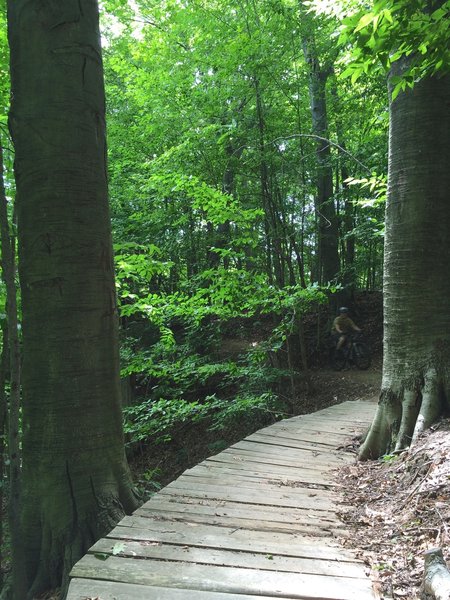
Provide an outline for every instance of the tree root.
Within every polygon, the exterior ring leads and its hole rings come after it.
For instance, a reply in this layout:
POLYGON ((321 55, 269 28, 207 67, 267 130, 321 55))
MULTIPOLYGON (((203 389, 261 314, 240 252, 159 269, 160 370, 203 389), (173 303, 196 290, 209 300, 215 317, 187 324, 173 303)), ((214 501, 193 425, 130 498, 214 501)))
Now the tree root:
POLYGON ((414 443, 423 431, 429 427, 442 414, 442 404, 440 401, 439 393, 440 383, 438 375, 434 368, 430 368, 425 375, 422 396, 422 401, 419 415, 418 415, 412 439, 412 443, 414 443))
POLYGON ((421 434, 435 422, 450 408, 450 397, 446 395, 448 374, 447 370, 439 369, 432 365, 417 375, 413 381, 407 379, 395 381, 395 384, 382 390, 376 414, 368 435, 360 449, 359 460, 375 459, 389 452, 399 452, 413 445, 421 434))
POLYGON ((434 548, 429 550, 425 554, 425 564, 423 584, 423 589, 425 593, 430 594, 437 600, 450 600, 450 572, 444 560, 441 548, 434 548))

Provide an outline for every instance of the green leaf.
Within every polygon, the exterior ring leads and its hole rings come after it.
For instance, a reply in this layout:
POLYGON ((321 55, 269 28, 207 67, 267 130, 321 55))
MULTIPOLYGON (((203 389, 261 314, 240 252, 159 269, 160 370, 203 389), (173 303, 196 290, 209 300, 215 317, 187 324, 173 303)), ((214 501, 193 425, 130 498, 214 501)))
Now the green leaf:
POLYGON ((94 557, 97 559, 102 561, 106 561, 109 557, 109 555, 104 553, 94 553, 94 557))
POLYGON ((370 23, 374 21, 375 17, 372 13, 368 13, 364 15, 363 15, 359 21, 357 26, 354 30, 355 33, 361 30, 366 27, 370 23))
POLYGON ((351 83, 354 84, 358 79, 363 72, 363 69, 359 68, 358 68, 356 69, 355 69, 351 77, 351 83))
POLYGON ((392 101, 394 101, 397 97, 400 92, 401 91, 405 89, 405 80, 404 82, 403 80, 398 83, 395 86, 392 92, 392 101))
POLYGON ((342 72, 340 76, 343 78, 345 78, 349 77, 353 74, 355 70, 355 67, 352 63, 352 65, 350 65, 342 72))
POLYGON ((390 23, 392 24, 393 22, 393 18, 390 10, 388 9, 384 9, 382 12, 383 17, 390 23))

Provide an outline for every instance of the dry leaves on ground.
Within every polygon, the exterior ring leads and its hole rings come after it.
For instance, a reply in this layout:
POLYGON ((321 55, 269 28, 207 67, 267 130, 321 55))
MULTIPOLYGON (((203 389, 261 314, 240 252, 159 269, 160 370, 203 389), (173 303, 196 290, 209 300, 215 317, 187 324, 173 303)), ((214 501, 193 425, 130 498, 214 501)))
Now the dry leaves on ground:
POLYGON ((450 460, 450 419, 442 421, 424 435, 413 448, 397 456, 387 456, 377 461, 349 465, 340 470, 339 477, 344 487, 345 503, 352 508, 342 512, 341 516, 353 533, 344 543, 356 549, 362 560, 370 567, 381 598, 414 600, 427 598, 420 591, 423 574, 423 553, 430 548, 442 547, 445 559, 450 565, 450 460))

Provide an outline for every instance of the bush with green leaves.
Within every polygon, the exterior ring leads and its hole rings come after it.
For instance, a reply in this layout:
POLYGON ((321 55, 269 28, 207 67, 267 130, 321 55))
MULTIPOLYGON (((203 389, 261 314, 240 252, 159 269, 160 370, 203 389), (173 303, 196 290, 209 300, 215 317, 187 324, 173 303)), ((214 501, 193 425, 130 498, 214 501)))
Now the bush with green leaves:
POLYGON ((185 427, 202 421, 215 430, 228 430, 246 423, 251 427, 277 417, 288 410, 275 392, 277 382, 288 375, 286 370, 272 365, 268 356, 279 351, 293 333, 303 315, 313 306, 326 300, 325 292, 315 285, 305 289, 297 285, 279 289, 269 283, 266 276, 233 266, 208 268, 185 282, 176 292, 164 292, 164 284, 158 291, 152 283, 156 277, 167 277, 171 266, 163 260, 161 253, 156 247, 137 244, 122 244, 116 248, 116 263, 120 309, 123 322, 122 375, 133 377, 137 394, 134 404, 125 408, 125 428, 130 442, 166 442, 185 427), (224 331, 231 328, 238 320, 243 328, 239 335, 245 338, 241 351, 227 357, 223 354, 224 331), (274 328, 253 341, 255 331, 249 332, 249 325, 270 315, 274 328))

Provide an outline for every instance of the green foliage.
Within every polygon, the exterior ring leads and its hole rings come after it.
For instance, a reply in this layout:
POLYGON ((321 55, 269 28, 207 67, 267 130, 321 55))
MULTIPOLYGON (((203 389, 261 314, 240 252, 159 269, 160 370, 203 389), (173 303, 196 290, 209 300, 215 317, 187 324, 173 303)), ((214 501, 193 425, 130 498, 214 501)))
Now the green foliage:
MULTIPOLYGON (((167 441, 185 426, 207 421, 214 430, 229 429, 247 420, 258 422, 268 413, 274 417, 286 411, 281 402, 271 390, 284 372, 269 365, 267 359, 269 353, 278 351, 292 332, 293 322, 313 304, 327 300, 324 292, 316 286, 306 289, 296 286, 287 287, 281 290, 271 286, 263 276, 254 276, 244 270, 219 268, 205 271, 191 281, 189 290, 172 294, 155 293, 142 298, 128 294, 122 296, 121 315, 138 321, 141 331, 146 321, 153 326, 153 343, 142 347, 139 340, 128 335, 122 346, 122 376, 132 375, 138 378, 140 387, 146 390, 144 397, 125 409, 125 431, 133 443, 150 439, 156 443, 167 441), (279 324, 265 342, 251 344, 243 351, 239 360, 213 359, 220 350, 222 339, 221 329, 229 319, 248 319, 268 314, 278 316, 279 324)), ((133 271, 133 283, 141 290, 146 281, 147 269, 133 271)), ((120 259, 117 263, 120 282, 125 279, 120 259)), ((125 272, 129 276, 129 262, 125 272)))
POLYGON ((448 43, 450 36, 450 1, 398 0, 380 0, 373 3, 371 12, 367 12, 366 5, 362 5, 350 15, 344 18, 339 43, 346 47, 350 42, 353 46, 350 63, 342 73, 343 77, 350 77, 353 84, 364 73, 368 73, 380 65, 387 71, 393 63, 405 57, 411 57, 408 66, 401 75, 392 78, 392 101, 400 92, 413 87, 416 81, 439 72, 448 72, 450 65, 450 51, 448 43))
POLYGON ((156 468, 147 470, 140 474, 139 478, 137 480, 137 487, 138 491, 143 499, 146 500, 150 498, 154 494, 159 491, 162 487, 158 480, 159 480, 162 474, 161 470, 157 466, 156 468))
POLYGON ((273 418, 280 418, 283 413, 277 396, 268 392, 256 396, 250 395, 237 395, 230 403, 219 402, 216 406, 216 410, 213 416, 211 429, 221 431, 225 429, 233 429, 238 424, 242 425, 243 421, 249 421, 258 422, 258 416, 267 413, 271 414, 273 418))
POLYGON ((384 204, 386 200, 387 190, 387 178, 384 176, 379 176, 375 173, 369 178, 355 178, 351 177, 346 180, 346 184, 353 186, 360 186, 360 188, 369 192, 371 196, 357 200, 357 203, 363 207, 372 207, 380 204, 384 204))
MULTIPOLYGON (((309 135, 308 67, 303 56, 302 39, 312 37, 319 65, 330 73, 345 48, 336 45, 339 14, 316 17, 303 11, 308 3, 263 1, 259 2, 209 1, 197 3, 109 0, 105 4, 105 71, 108 99, 109 170, 119 306, 122 323, 122 374, 133 378, 138 396, 135 405, 127 408, 127 430, 132 439, 145 440, 149 435, 160 441, 188 423, 222 417, 223 423, 270 410, 284 411, 281 401, 272 399, 286 370, 270 367, 270 358, 283 353, 290 336, 298 337, 298 324, 306 312, 327 297, 314 283, 318 269, 318 235, 314 198, 316 191, 315 139, 309 135), (230 323, 264 320, 273 319, 273 329, 250 341, 238 356, 224 357, 221 346, 230 323)), ((356 282, 380 259, 381 236, 375 239, 381 211, 379 189, 366 187, 367 171, 386 171, 386 97, 381 78, 354 87, 330 74, 326 97, 329 108, 330 138, 337 140, 329 156, 336 176, 334 202, 340 221, 342 249, 350 238, 355 239, 355 261, 345 267, 356 282), (349 175, 359 186, 342 181, 349 175), (368 252, 368 239, 376 251, 368 252)))
POLYGON ((136 442, 148 439, 155 443, 160 443, 164 441, 169 441, 175 430, 185 423, 195 423, 205 418, 208 408, 207 404, 202 406, 197 402, 188 402, 181 399, 174 399, 170 400, 162 398, 156 401, 151 400, 145 401, 138 405, 130 407, 124 408, 125 418, 125 433, 129 435, 131 441, 136 442))
POLYGON ((381 461, 387 463, 391 463, 398 459, 398 455, 394 454, 386 454, 381 457, 381 461))

